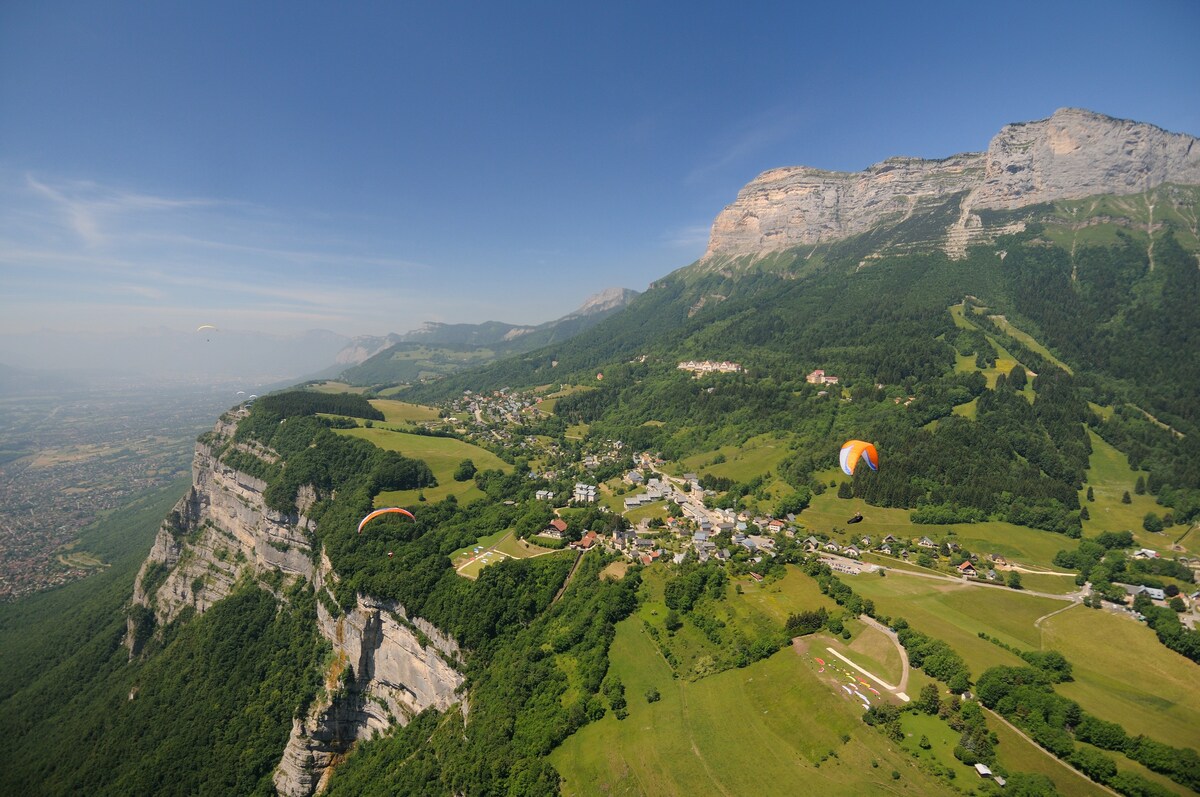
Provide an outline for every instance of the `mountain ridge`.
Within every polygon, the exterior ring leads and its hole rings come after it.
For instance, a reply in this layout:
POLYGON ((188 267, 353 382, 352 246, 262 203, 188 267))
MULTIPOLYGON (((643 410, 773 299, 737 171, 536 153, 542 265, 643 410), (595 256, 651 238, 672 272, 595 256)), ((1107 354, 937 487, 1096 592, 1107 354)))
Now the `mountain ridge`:
POLYGON ((1063 108, 1046 119, 1008 124, 993 137, 986 152, 954 154, 942 159, 892 157, 858 172, 835 172, 804 166, 775 168, 762 173, 740 190, 736 199, 719 213, 712 225, 709 244, 701 262, 789 249, 841 240, 883 226, 895 226, 961 193, 957 220, 930 236, 929 242, 960 258, 968 245, 999 233, 1023 230, 1021 220, 1004 225, 988 225, 979 211, 1010 211, 1060 200, 1073 200, 1102 195, 1121 196, 1142 193, 1167 183, 1200 184, 1200 149, 1194 136, 1166 131, 1153 125, 1116 118, 1081 109, 1063 108))

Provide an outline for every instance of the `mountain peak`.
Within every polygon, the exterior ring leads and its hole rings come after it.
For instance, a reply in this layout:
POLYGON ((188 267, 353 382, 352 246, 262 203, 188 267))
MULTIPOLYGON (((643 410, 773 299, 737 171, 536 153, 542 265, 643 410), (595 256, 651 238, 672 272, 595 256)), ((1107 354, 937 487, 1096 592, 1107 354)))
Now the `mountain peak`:
POLYGON ((843 239, 886 225, 896 225, 927 209, 944 206, 954 195, 963 194, 954 214, 959 219, 945 228, 941 243, 956 255, 981 226, 976 210, 1010 210, 1047 202, 1108 194, 1125 195, 1141 193, 1165 183, 1200 184, 1200 147, 1193 136, 1169 132, 1153 125, 1111 117, 1081 108, 1061 108, 1045 119, 1006 125, 992 139, 986 152, 963 153, 936 160, 894 156, 858 172, 837 172, 802 166, 770 169, 746 185, 714 221, 706 257, 756 254, 843 239))

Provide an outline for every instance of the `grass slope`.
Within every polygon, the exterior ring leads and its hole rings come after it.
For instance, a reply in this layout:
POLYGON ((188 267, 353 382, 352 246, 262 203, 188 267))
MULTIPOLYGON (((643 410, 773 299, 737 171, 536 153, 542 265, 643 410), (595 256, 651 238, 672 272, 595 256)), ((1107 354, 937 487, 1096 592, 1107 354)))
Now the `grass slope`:
POLYGON ((579 731, 551 754, 551 760, 562 775, 564 795, 713 795, 855 795, 874 792, 917 795, 953 793, 948 787, 915 767, 911 759, 859 719, 861 709, 823 684, 791 647, 744 669, 734 669, 694 682, 676 680, 636 618, 621 622, 611 650, 611 669, 625 684, 630 716, 620 721, 611 714, 579 731), (644 696, 650 688, 658 689, 663 699, 648 704, 644 696), (901 774, 898 780, 891 777, 893 768, 901 774))
POLYGON ((395 450, 408 457, 425 461, 438 479, 438 487, 415 490, 381 492, 376 498, 376 506, 400 505, 405 506, 416 503, 422 491, 429 502, 438 502, 452 494, 460 501, 469 501, 483 496, 472 481, 458 482, 453 479, 453 473, 463 459, 471 459, 479 470, 498 469, 509 473, 512 467, 487 450, 456 439, 410 434, 386 429, 360 427, 355 429, 337 430, 338 433, 367 440, 386 450, 395 450))

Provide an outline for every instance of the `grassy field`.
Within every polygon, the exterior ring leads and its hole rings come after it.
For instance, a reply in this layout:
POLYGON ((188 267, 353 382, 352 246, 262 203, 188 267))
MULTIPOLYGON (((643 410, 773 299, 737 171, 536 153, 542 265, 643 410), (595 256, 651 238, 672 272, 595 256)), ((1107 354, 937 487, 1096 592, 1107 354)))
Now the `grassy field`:
POLYGON ((1090 797, 1110 794, 1082 774, 1062 766, 1035 745, 1029 742, 990 713, 987 718, 988 728, 996 734, 998 742, 995 748, 999 763, 1012 771, 1043 774, 1050 778, 1062 797, 1090 797))
POLYGON ((438 486, 421 490, 387 491, 376 496, 376 506, 398 505, 407 506, 418 502, 421 492, 429 502, 437 502, 452 494, 461 502, 481 498, 482 494, 472 481, 458 482, 453 479, 453 473, 462 460, 471 459, 479 470, 499 469, 509 473, 512 467, 487 450, 456 439, 409 434, 385 429, 360 427, 355 429, 337 430, 341 434, 365 439, 384 449, 398 451, 407 456, 425 461, 438 479, 438 486))
POLYGON ((1066 602, 1027 595, 1014 591, 891 574, 886 579, 871 575, 843 578, 859 594, 874 601, 878 612, 893 617, 903 617, 916 629, 945 641, 965 659, 974 676, 997 664, 1019 665, 1023 663, 1018 657, 978 637, 980 630, 1022 648, 1037 648, 1040 642, 1039 633, 1033 623, 1038 617, 1064 607, 1066 602))
POLYGON ((1061 535, 999 521, 970 524, 940 525, 910 523, 908 510, 870 506, 860 499, 838 499, 833 488, 818 496, 814 496, 810 505, 799 517, 802 525, 810 530, 833 535, 841 540, 858 539, 866 535, 878 540, 889 534, 908 540, 927 535, 936 542, 953 530, 960 545, 975 553, 997 553, 1022 564, 1053 569, 1052 559, 1059 550, 1075 548, 1075 542, 1061 535), (845 521, 857 512, 863 513, 863 521, 851 527, 845 521))
POLYGON ((1003 331, 1035 353, 1039 354, 1069 374, 1073 374, 1072 369, 1066 364, 1059 360, 1047 349, 1034 338, 1013 325, 1003 316, 990 316, 991 320, 995 322, 1003 331))
POLYGON ((369 403, 384 414, 386 423, 419 423, 427 421, 436 421, 439 417, 438 410, 431 407, 394 400, 386 399, 374 399, 369 403))
POLYGON ((749 481, 755 477, 777 469, 779 465, 792 451, 786 440, 774 435, 762 435, 751 439, 739 446, 724 446, 716 450, 695 455, 682 460, 676 476, 686 472, 707 473, 741 482, 749 481), (725 458, 723 462, 713 463, 719 455, 725 458))
POLYGON ((1056 686, 1058 692, 1077 701, 1087 710, 1104 719, 1121 723, 1131 735, 1141 733, 1177 746, 1200 747, 1200 666, 1163 647, 1150 629, 1129 617, 1079 606, 1048 619, 1042 625, 1044 646, 1061 651, 1074 665, 1075 681, 1056 686))
POLYGON ((454 552, 449 556, 459 575, 474 580, 482 569, 488 565, 506 558, 520 559, 557 553, 567 556, 574 556, 573 552, 541 547, 533 543, 518 539, 507 529, 479 539, 474 545, 466 546, 454 552), (482 549, 476 554, 476 548, 482 549))
POLYGON ((1079 497, 1081 505, 1088 507, 1090 518, 1082 522, 1085 536, 1094 536, 1105 531, 1132 531, 1138 545, 1168 553, 1173 542, 1182 529, 1168 529, 1166 533, 1153 533, 1145 531, 1141 525, 1147 512, 1154 512, 1161 517, 1168 509, 1158 505, 1150 494, 1136 495, 1134 488, 1138 477, 1148 478, 1148 472, 1130 470, 1127 456, 1088 429, 1092 449, 1086 483, 1079 497), (1087 503, 1086 492, 1088 486, 1092 487, 1095 501, 1087 503), (1130 493, 1131 503, 1123 504, 1120 499, 1125 491, 1130 493))
POLYGON ((861 705, 832 690, 790 647, 744 669, 734 669, 694 682, 676 680, 636 618, 621 622, 611 652, 611 669, 625 684, 629 715, 623 722, 610 713, 579 731, 551 754, 551 761, 563 776, 563 794, 570 795, 856 795, 878 791, 897 795, 950 794, 953 790, 917 768, 912 759, 859 719, 861 705), (651 687, 660 691, 661 700, 649 704, 644 696, 651 687), (729 729, 736 729, 737 743, 729 743, 729 729))
POLYGON ((326 393, 344 393, 361 394, 368 388, 360 386, 353 386, 347 383, 335 381, 326 381, 313 384, 307 386, 307 389, 315 392, 326 393))
MULTIPOLYGON (((782 580, 758 584, 748 577, 738 578, 728 585, 725 600, 711 605, 706 612, 726 625, 727 633, 741 633, 748 641, 779 632, 790 614, 822 607, 833 612, 837 607, 830 598, 821 594, 815 580, 795 569, 790 569, 782 580)), ((666 605, 662 595, 667 576, 663 568, 651 568, 643 572, 643 599, 636 616, 658 628, 665 643, 679 662, 678 667, 681 679, 694 679, 713 671, 727 652, 713 645, 693 622, 687 621, 675 634, 668 634, 665 628, 666 605)))
POLYGON ((884 579, 867 575, 844 578, 861 595, 873 599, 880 613, 906 618, 915 628, 947 642, 966 660, 975 678, 988 666, 1023 664, 1016 656, 976 636, 981 631, 1023 649, 1054 649, 1063 653, 1074 665, 1075 681, 1055 686, 1059 693, 1078 701, 1084 709, 1106 720, 1122 723, 1131 734, 1143 733, 1170 744, 1200 747, 1200 696, 1194 685, 1200 682, 1200 667, 1163 647, 1149 629, 1127 617, 1077 605, 1035 624, 1038 619, 1069 604, 1008 590, 965 586, 893 574, 884 579))

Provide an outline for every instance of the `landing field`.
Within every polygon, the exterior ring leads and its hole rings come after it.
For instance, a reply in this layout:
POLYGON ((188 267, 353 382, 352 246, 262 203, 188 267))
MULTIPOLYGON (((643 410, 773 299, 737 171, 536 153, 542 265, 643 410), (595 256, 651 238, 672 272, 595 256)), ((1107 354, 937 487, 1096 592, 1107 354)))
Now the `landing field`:
POLYGON ((861 704, 831 690, 790 647, 744 669, 732 669, 694 683, 675 679, 636 617, 620 623, 611 651, 612 672, 620 676, 625 686, 629 716, 619 721, 612 713, 584 727, 551 754, 550 759, 564 778, 564 795, 797 795, 856 795, 879 792, 914 795, 955 793, 916 767, 911 758, 860 720, 861 704), (662 699, 649 704, 644 696, 651 687, 658 690, 662 699), (737 728, 738 744, 728 744, 728 730, 737 728), (852 740, 843 744, 842 733, 852 740))
POLYGON ((424 493, 426 501, 437 502, 452 494, 461 502, 480 498, 482 494, 472 481, 458 482, 453 479, 453 473, 463 459, 471 459, 479 470, 496 469, 510 472, 512 467, 487 450, 456 439, 411 434, 384 429, 359 427, 354 429, 336 430, 338 433, 367 440, 384 449, 398 451, 405 456, 426 461, 437 479, 439 486, 422 490, 391 491, 380 493, 375 500, 375 506, 401 505, 407 506, 418 502, 420 493, 424 493))

